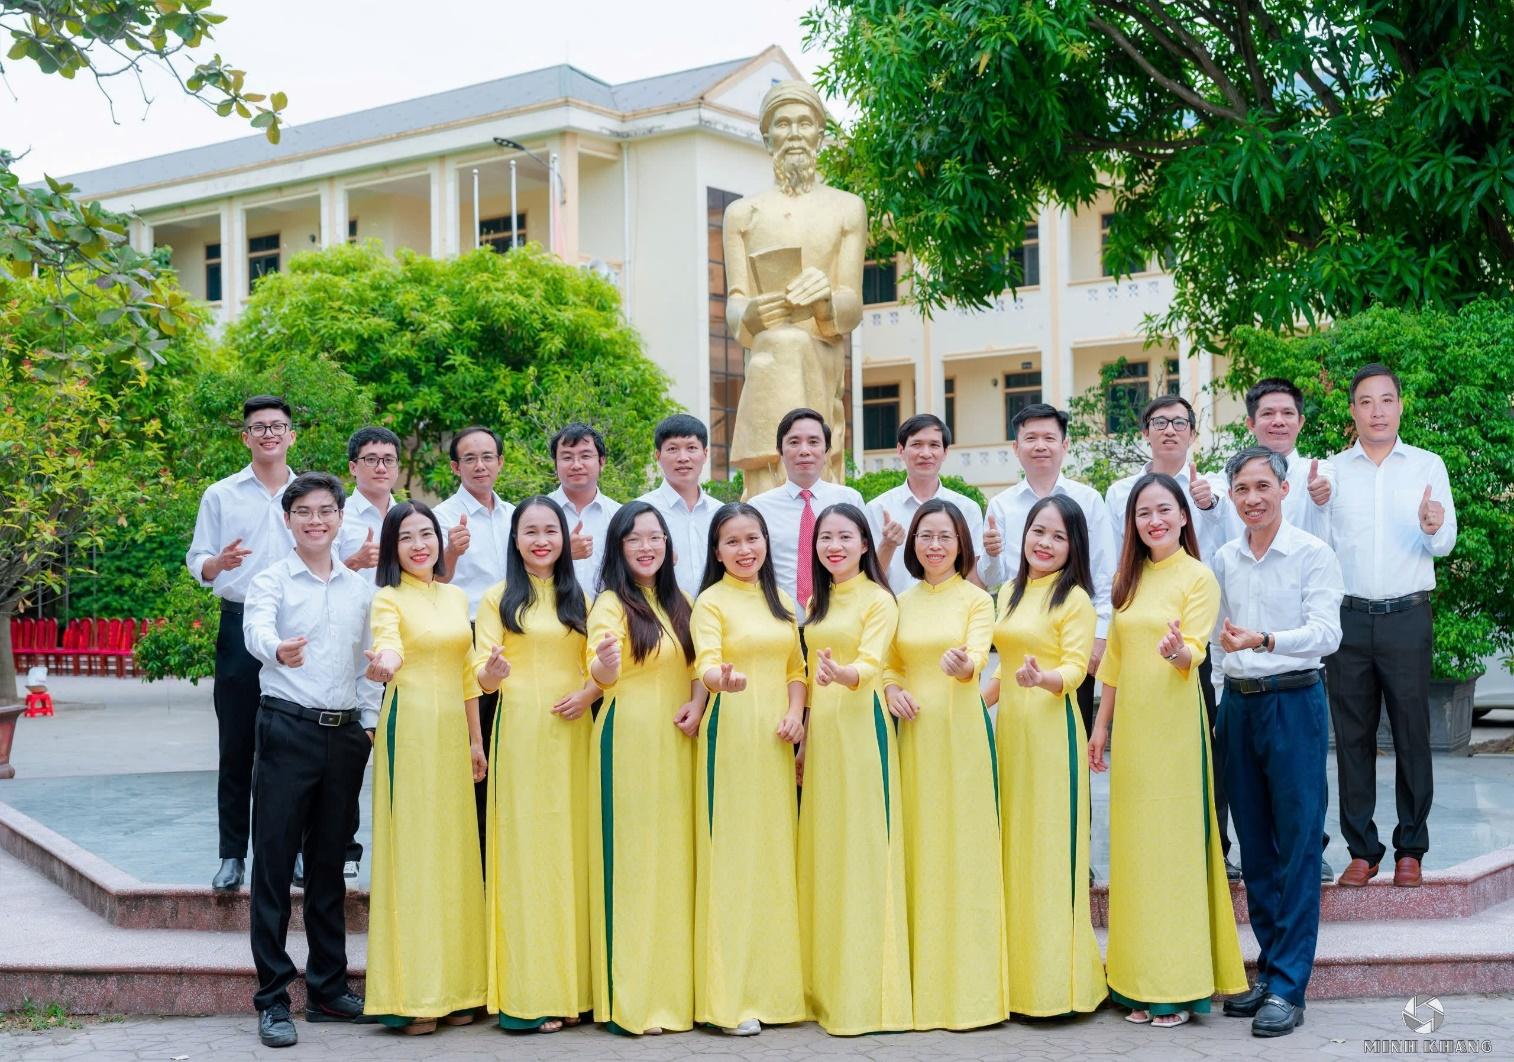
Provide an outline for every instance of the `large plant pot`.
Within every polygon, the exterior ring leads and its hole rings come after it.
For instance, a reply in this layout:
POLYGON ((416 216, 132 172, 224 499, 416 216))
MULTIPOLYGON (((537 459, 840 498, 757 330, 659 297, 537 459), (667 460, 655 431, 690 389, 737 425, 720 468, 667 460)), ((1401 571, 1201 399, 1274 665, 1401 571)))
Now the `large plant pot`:
MULTIPOLYGON (((1470 743, 1476 682, 1479 675, 1460 683, 1431 679, 1428 702, 1431 752, 1470 756, 1470 743)), ((1378 748, 1385 752, 1393 752, 1393 744, 1386 703, 1381 709, 1376 741, 1378 748)), ((1330 735, 1330 748, 1335 746, 1333 724, 1330 735)))
POLYGON ((0 705, 0 780, 14 778, 15 772, 9 761, 17 721, 23 711, 23 705, 0 705))

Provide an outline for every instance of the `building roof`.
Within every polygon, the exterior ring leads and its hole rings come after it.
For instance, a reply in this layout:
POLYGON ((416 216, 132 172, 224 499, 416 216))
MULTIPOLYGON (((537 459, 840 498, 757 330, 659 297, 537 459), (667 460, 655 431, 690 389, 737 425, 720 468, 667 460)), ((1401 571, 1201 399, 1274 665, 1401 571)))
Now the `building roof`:
POLYGON ((756 58, 752 56, 611 86, 567 63, 343 115, 284 127, 279 145, 271 144, 260 134, 73 174, 64 178, 78 187, 79 194, 98 196, 122 190, 162 184, 400 136, 423 129, 480 119, 502 112, 564 101, 576 101, 624 115, 695 101, 756 58))

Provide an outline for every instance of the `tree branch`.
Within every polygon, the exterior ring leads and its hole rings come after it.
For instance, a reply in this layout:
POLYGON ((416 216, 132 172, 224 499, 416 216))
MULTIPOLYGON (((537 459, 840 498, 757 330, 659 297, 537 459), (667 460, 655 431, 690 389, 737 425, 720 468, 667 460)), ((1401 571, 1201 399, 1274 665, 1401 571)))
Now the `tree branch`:
POLYGON ((1185 84, 1168 77, 1156 69, 1147 56, 1133 44, 1123 31, 1092 14, 1087 21, 1090 26, 1110 39, 1136 63, 1147 76, 1195 110, 1213 116, 1239 122, 1244 120, 1244 115, 1210 101, 1185 84))
POLYGON ((1180 152, 1203 144, 1202 138, 1186 138, 1168 141, 1160 140, 1126 139, 1114 140, 1074 133, 1068 138, 1079 146, 1080 153, 1087 153, 1080 150, 1085 148, 1091 151, 1116 151, 1159 163, 1168 161, 1180 152))
MULTIPOLYGON (((1336 117, 1344 113, 1344 107, 1340 99, 1319 76, 1314 69, 1312 56, 1302 63, 1298 71, 1299 76, 1309 85, 1331 116, 1336 117)), ((1276 43, 1282 43, 1282 34, 1276 22, 1265 9, 1263 0, 1254 0, 1258 23, 1270 40, 1276 43)))
POLYGON ((1237 11, 1235 40, 1239 48, 1255 93, 1265 109, 1270 112, 1275 110, 1275 102, 1271 84, 1264 76, 1260 66, 1251 29, 1250 0, 1236 0, 1237 11))
POLYGON ((1151 19, 1150 14, 1127 0, 1105 0, 1110 6, 1125 13, 1146 28, 1163 48, 1180 60, 1189 59, 1196 63, 1227 98, 1235 110, 1243 112, 1247 109, 1246 100, 1221 68, 1211 52, 1178 21, 1166 12, 1160 4, 1155 5, 1155 15, 1165 26, 1168 32, 1182 43, 1183 47, 1178 47, 1151 19))

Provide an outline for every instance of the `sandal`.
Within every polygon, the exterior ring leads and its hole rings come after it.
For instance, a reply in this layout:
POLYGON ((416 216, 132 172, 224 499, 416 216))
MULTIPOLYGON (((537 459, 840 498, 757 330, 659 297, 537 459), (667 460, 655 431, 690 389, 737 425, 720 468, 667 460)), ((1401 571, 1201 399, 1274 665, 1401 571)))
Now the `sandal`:
POLYGON ((437 1028, 437 1019, 426 1019, 412 1021, 398 1029, 401 1034, 409 1036, 417 1036, 430 1034, 435 1032, 437 1028))
POLYGON ((1172 1014, 1159 1016, 1151 1020, 1152 1027, 1163 1028, 1173 1028, 1186 1023, 1191 1019, 1191 1012, 1187 1010, 1182 1010, 1172 1014))
POLYGON ((1136 1024, 1149 1024, 1152 1020, 1150 1014, 1145 1010, 1131 1010, 1125 1017, 1125 1021, 1136 1024))
POLYGON ((466 1026, 471 1024, 475 1021, 476 1015, 475 1011, 471 1010, 466 1010, 447 1015, 439 1019, 441 1023, 450 1026, 466 1026))
POLYGON ((545 1034, 555 1033, 561 1031, 564 1027, 564 1020, 556 1018, 545 1019, 534 1031, 545 1034))

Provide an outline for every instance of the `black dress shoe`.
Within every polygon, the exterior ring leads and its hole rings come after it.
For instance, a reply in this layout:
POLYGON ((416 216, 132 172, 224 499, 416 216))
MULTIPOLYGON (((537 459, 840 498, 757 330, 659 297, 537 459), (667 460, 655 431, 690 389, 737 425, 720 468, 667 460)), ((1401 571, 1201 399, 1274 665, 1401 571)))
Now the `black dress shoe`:
POLYGON ((1225 1000, 1222 1011, 1226 1016, 1237 1017, 1254 1017, 1270 993, 1266 981, 1259 980, 1254 986, 1244 993, 1225 1000))
POLYGON ((259 1013, 259 1039, 263 1045, 275 1048, 294 1046, 297 1041, 297 1031, 287 1006, 276 1004, 259 1013))
POLYGON ((296 857, 293 873, 292 883, 295 887, 304 888, 305 884, 305 873, 302 853, 298 853, 296 857))
POLYGON ((226 858, 221 861, 220 867, 213 878, 211 885, 214 890, 223 891, 235 889, 243 884, 245 869, 245 861, 240 858, 226 858))
POLYGON ((1322 856, 1320 867, 1321 883, 1329 883, 1333 881, 1335 877, 1333 869, 1327 861, 1322 856))
POLYGON ((358 1024, 371 1024, 377 1022, 377 1016, 364 1014, 364 998, 347 991, 338 997, 309 1005, 304 1013, 308 1022, 344 1022, 358 1024))
POLYGON ((1304 1006, 1295 1005, 1279 996, 1273 994, 1268 996, 1252 1020, 1252 1035, 1260 1037, 1272 1037, 1286 1035, 1292 1032, 1294 1028, 1304 1024, 1304 1006))

